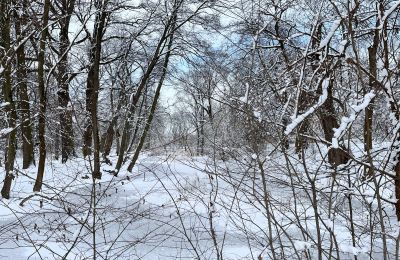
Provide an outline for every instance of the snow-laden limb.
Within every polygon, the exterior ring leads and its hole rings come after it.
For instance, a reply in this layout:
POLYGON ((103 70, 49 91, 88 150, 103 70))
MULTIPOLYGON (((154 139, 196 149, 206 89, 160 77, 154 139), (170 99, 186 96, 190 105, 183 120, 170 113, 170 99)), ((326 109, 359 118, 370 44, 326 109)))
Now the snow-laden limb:
POLYGON ((262 121, 262 115, 260 111, 256 110, 254 110, 253 113, 254 117, 256 118, 259 123, 263 122, 262 121))
POLYGON ((248 103, 249 91, 249 85, 250 84, 246 83, 246 90, 245 95, 239 98, 239 102, 240 101, 247 104, 248 103))
POLYGON ((304 33, 295 33, 291 35, 286 39, 288 41, 296 38, 301 37, 305 35, 304 33))
POLYGON ((294 243, 293 243, 296 250, 306 250, 312 247, 313 244, 310 242, 298 240, 295 240, 294 243))
POLYGON ((0 103, 0 109, 1 109, 10 105, 10 103, 8 102, 2 102, 4 103, 0 103))
POLYGON ((346 49, 346 46, 348 42, 347 40, 344 40, 339 43, 339 47, 338 50, 339 54, 344 54, 346 49))
POLYGON ((3 128, 5 129, 1 129, 0 132, 0 138, 1 138, 7 135, 12 132, 15 128, 3 128))
POLYGON ((380 19, 380 24, 378 28, 379 30, 383 29, 383 26, 388 17, 400 6, 400 1, 395 1, 391 7, 386 11, 380 19))
MULTIPOLYGON (((22 125, 24 123, 28 121, 26 120, 24 121, 23 121, 18 124, 14 127, 13 128, 9 127, 1 129, 0 130, 0 139, 5 137, 12 132, 22 125)), ((35 118, 40 114, 36 113, 38 114, 33 115, 31 118, 35 118)))
POLYGON ((339 19, 334 21, 327 36, 322 40, 319 46, 320 50, 321 49, 325 47, 326 47, 332 38, 336 30, 337 30, 341 23, 341 19, 339 19))
POLYGON ((391 151, 390 156, 394 166, 397 164, 399 159, 398 155, 400 152, 399 138, 400 126, 400 122, 398 119, 397 110, 398 112, 398 106, 393 93, 391 80, 390 79, 384 84, 386 96, 386 105, 390 112, 389 115, 389 120, 393 126, 391 142, 388 143, 387 148, 391 151))
POLYGON ((348 126, 352 124, 356 118, 357 114, 366 108, 369 104, 376 94, 372 91, 367 94, 364 97, 362 101, 359 105, 352 105, 351 107, 351 111, 350 115, 346 117, 346 116, 341 119, 340 127, 332 129, 334 130, 334 135, 332 139, 332 148, 339 148, 339 143, 338 143, 340 139, 348 128, 348 126))
POLYGON ((324 104, 327 99, 328 95, 328 88, 330 79, 328 78, 327 78, 323 80, 322 85, 322 94, 319 98, 318 102, 307 111, 304 113, 294 118, 291 123, 286 126, 286 129, 284 133, 285 135, 289 135, 302 121, 310 115, 314 113, 320 106, 324 104))
POLYGON ((365 247, 354 247, 348 244, 341 244, 339 247, 341 251, 346 253, 351 254, 355 256, 357 256, 362 253, 368 253, 368 248, 364 246, 365 247))

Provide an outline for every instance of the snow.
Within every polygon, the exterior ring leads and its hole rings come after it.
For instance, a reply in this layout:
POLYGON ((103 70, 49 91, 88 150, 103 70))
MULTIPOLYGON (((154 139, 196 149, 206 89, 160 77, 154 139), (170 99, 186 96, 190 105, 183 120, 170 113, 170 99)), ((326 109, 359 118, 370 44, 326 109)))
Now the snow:
POLYGON ((341 55, 342 54, 345 52, 345 48, 348 42, 347 40, 344 40, 340 42, 338 51, 341 55))
POLYGON ((328 88, 330 79, 328 78, 327 78, 323 80, 322 85, 322 89, 323 93, 322 94, 319 98, 318 102, 307 111, 304 113, 294 118, 291 123, 287 125, 285 131, 284 130, 285 135, 288 135, 300 124, 309 116, 315 112, 321 105, 323 105, 327 98, 328 94, 328 88))
POLYGON ((364 247, 365 248, 352 247, 354 246, 342 244, 341 243, 340 248, 343 252, 349 253, 355 256, 359 255, 361 253, 367 253, 368 251, 368 249, 364 247))
MULTIPOLYGON (((71 247, 71 253, 65 258, 72 259, 93 258, 91 246, 93 219, 92 209, 93 187, 96 187, 96 203, 97 247, 100 257, 118 256, 123 259, 192 259, 196 257, 188 239, 195 243, 195 249, 201 252, 201 259, 216 259, 209 230, 209 213, 213 214, 213 223, 219 245, 225 243, 222 251, 226 259, 250 259, 252 254, 262 255, 266 260, 271 253, 267 243, 268 222, 259 196, 262 192, 260 178, 253 179, 243 174, 248 170, 246 165, 220 161, 205 157, 190 157, 173 154, 166 156, 152 156, 143 154, 132 174, 123 169, 117 177, 104 172, 103 179, 94 183, 91 179, 82 178, 89 173, 89 162, 83 159, 76 158, 64 165, 56 161, 47 161, 43 190, 20 206, 20 201, 35 194, 31 193, 36 167, 20 170, 21 160, 17 161, 18 174, 14 182, 11 200, 0 200, 0 225, 4 227, 0 235, 3 242, 0 246, 0 254, 17 259, 28 256, 39 257, 34 246, 38 247, 42 258, 62 258, 71 247), (209 174, 217 165, 219 173, 212 180, 209 174), (35 241, 34 245, 27 239, 27 234, 35 241)), ((305 193, 310 189, 307 176, 301 165, 291 161, 299 174, 295 178, 284 171, 279 171, 275 164, 283 165, 281 154, 266 156, 265 164, 268 192, 273 204, 274 221, 291 236, 291 242, 281 233, 273 231, 274 241, 279 242, 276 236, 280 235, 288 259, 292 259, 295 249, 299 252, 306 250, 314 256, 318 247, 315 241, 316 228, 313 208, 305 193), (302 237, 303 228, 311 239, 302 237), (289 185, 291 177, 295 185, 289 185), (294 212, 294 202, 298 206, 294 212)), ((369 237, 360 236, 356 247, 351 246, 351 235, 345 220, 341 217, 345 209, 341 209, 338 215, 326 214, 325 197, 318 193, 318 206, 321 233, 327 236, 333 231, 343 259, 356 255, 363 259, 370 251, 369 237)), ((376 199, 371 199, 376 190, 369 184, 360 184, 357 189, 352 189, 351 194, 372 202, 371 207, 377 207, 376 199)), ((333 208, 343 208, 342 195, 347 196, 347 176, 343 175, 334 180, 338 183, 337 200, 333 201, 333 208)), ((318 191, 326 190, 331 184, 330 174, 320 174, 316 183, 318 191)), ((362 228, 369 218, 364 209, 355 207, 356 226, 362 228)), ((318 169, 320 162, 308 159, 310 164, 307 170, 309 175, 318 169)), ((381 197, 390 199, 392 192, 385 187, 381 197)), ((329 239, 324 239, 322 247, 329 248, 329 239)), ((387 226, 387 232, 395 234, 397 226, 392 229, 387 226)), ((359 109, 365 105, 364 101, 354 108, 359 109)), ((251 154, 251 158, 255 159, 262 155, 251 154)), ((109 158, 115 163, 117 157, 113 155, 109 158)), ((103 165, 103 171, 114 167, 103 165)), ((374 240, 378 249, 381 245, 374 240)), ((358 235, 365 231, 358 229, 358 235)), ((275 244, 277 251, 280 244, 275 244)))
POLYGON ((254 117, 258 120, 257 121, 261 123, 262 121, 262 119, 261 112, 257 111, 253 111, 253 113, 254 117))
POLYGON ((0 132, 0 137, 2 137, 9 134, 10 133, 15 129, 13 128, 3 128, 5 129, 1 129, 0 132))
POLYGON ((248 103, 249 93, 249 89, 250 87, 248 83, 246 83, 246 90, 245 95, 239 98, 240 101, 247 104, 248 103))
POLYGON ((386 11, 385 12, 381 19, 379 20, 381 21, 379 26, 378 29, 382 29, 384 24, 384 23, 391 14, 399 7, 400 3, 400 1, 396 1, 394 2, 393 2, 392 6, 386 11))
POLYGON ((335 20, 332 25, 329 32, 325 38, 320 42, 319 48, 321 49, 327 46, 334 35, 335 31, 337 30, 341 23, 341 19, 337 19, 339 20, 335 20))
POLYGON ((298 37, 304 36, 304 34, 302 33, 295 33, 291 35, 290 35, 287 40, 291 40, 298 37))
POLYGON ((345 132, 348 128, 354 121, 356 118, 358 113, 359 113, 367 107, 371 101, 375 96, 376 95, 374 91, 371 91, 371 92, 365 95, 361 103, 357 105, 353 105, 350 107, 351 111, 350 115, 341 119, 341 122, 339 127, 334 129, 334 135, 332 139, 332 148, 339 148, 339 141, 345 132))
POLYGON ((2 102, 4 103, 0 103, 0 109, 1 109, 11 104, 8 102, 2 102))
POLYGON ((294 240, 294 245, 297 250, 305 250, 311 247, 312 245, 312 243, 304 241, 296 240, 295 242, 294 240))

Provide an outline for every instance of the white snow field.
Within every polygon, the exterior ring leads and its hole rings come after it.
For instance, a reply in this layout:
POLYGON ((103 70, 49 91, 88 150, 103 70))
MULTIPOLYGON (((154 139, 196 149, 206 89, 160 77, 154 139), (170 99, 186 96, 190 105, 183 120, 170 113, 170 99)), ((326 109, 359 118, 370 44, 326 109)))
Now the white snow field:
POLYGON ((122 170, 116 177, 107 172, 114 167, 103 164, 103 178, 94 184, 90 175, 89 162, 82 159, 75 159, 64 164, 53 161, 47 163, 43 192, 31 193, 37 168, 19 170, 12 189, 12 199, 0 201, 0 259, 223 259, 356 259, 382 259, 385 251, 389 260, 394 258, 396 240, 399 234, 393 207, 391 183, 384 178, 380 178, 381 195, 377 197, 374 182, 365 180, 358 175, 354 167, 347 167, 335 173, 313 157, 307 157, 307 172, 298 158, 286 158, 281 154, 265 158, 264 167, 265 181, 255 163, 262 155, 251 154, 226 161, 203 157, 191 157, 180 155, 161 156, 143 155, 132 173, 122 170), (377 211, 379 204, 384 211, 377 211), (385 222, 380 221, 380 213, 385 222))

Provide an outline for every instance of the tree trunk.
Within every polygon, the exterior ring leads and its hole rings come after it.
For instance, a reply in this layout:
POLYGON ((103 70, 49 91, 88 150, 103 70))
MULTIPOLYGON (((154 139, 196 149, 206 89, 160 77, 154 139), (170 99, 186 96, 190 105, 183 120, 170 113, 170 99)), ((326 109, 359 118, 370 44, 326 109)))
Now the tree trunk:
MULTIPOLYGON (((332 142, 334 135, 334 128, 338 128, 339 126, 333 101, 333 83, 331 79, 330 79, 327 90, 328 94, 326 100, 319 111, 319 115, 321 124, 323 129, 325 138, 328 142, 332 142)), ((347 163, 348 159, 348 155, 342 150, 345 148, 330 148, 328 152, 328 161, 331 165, 336 166, 347 163)), ((318 93, 322 94, 322 80, 321 82, 321 86, 318 87, 318 93)))
MULTIPOLYGON (((306 150, 308 146, 308 139, 303 135, 307 134, 310 127, 309 119, 306 118, 299 126, 298 128, 296 137, 295 142, 295 151, 296 153, 299 157, 303 154, 303 150, 306 150)), ((310 105, 310 101, 313 99, 310 96, 305 90, 301 90, 299 101, 299 104, 298 113, 301 114, 305 113, 310 105)))
POLYGON ((44 4, 44 8, 42 22, 42 31, 40 39, 38 59, 38 79, 39 101, 39 121, 38 127, 39 149, 39 156, 38 171, 37 176, 33 190, 34 192, 38 192, 41 190, 44 174, 46 155, 45 130, 45 116, 47 103, 46 92, 46 84, 44 71, 45 55, 46 41, 48 33, 48 29, 47 27, 49 18, 50 0, 45 0, 44 4))
POLYGON ((116 136, 115 130, 118 121, 119 115, 119 111, 121 110, 122 106, 122 102, 124 94, 124 87, 122 86, 121 85, 122 89, 120 92, 117 106, 117 110, 114 112, 115 114, 112 118, 110 123, 107 129, 103 140, 102 149, 102 155, 103 159, 107 162, 110 160, 106 157, 108 157, 111 151, 113 141, 115 134, 116 136))
MULTIPOLYGON (((377 53, 379 45, 379 38, 380 30, 375 28, 374 34, 373 43, 368 49, 369 71, 370 75, 368 80, 370 89, 375 90, 378 88, 377 83, 377 53)), ((364 142, 364 150, 367 155, 371 164, 371 157, 370 152, 373 147, 372 140, 372 131, 374 108, 374 97, 365 109, 364 126, 363 132, 364 142)), ((373 174, 373 167, 365 167, 365 173, 370 176, 373 174)), ((376 26, 379 27, 379 19, 377 19, 376 26)))
POLYGON ((400 163, 399 158, 400 160, 400 155, 399 152, 396 156, 397 163, 396 164, 394 168, 395 172, 395 181, 394 179, 395 185, 395 195, 396 201, 395 208, 397 219, 399 222, 400 220, 400 163))
MULTIPOLYGON (((140 108, 138 112, 138 119, 137 119, 135 124, 135 128, 132 135, 131 141, 127 150, 128 153, 132 151, 132 148, 135 143, 139 130, 141 124, 143 120, 143 117, 139 116, 143 113, 142 112, 144 109, 146 98, 143 98, 141 103, 140 108)), ((124 160, 124 164, 126 162, 126 158, 127 160, 128 158, 127 156, 124 160)))
POLYGON ((170 28, 175 18, 171 17, 166 23, 164 30, 159 41, 149 64, 144 74, 141 79, 140 83, 137 90, 135 94, 130 102, 127 115, 124 123, 123 130, 118 152, 118 158, 117 163, 115 169, 115 174, 118 174, 124 160, 125 152, 123 141, 128 142, 129 140, 128 136, 129 132, 129 121, 132 115, 134 115, 137 104, 140 98, 145 87, 146 87, 152 73, 159 60, 161 52, 164 49, 166 40, 168 40, 169 36, 170 28))
MULTIPOLYGON (((308 118, 305 118, 301 123, 297 131, 297 134, 295 142, 295 151, 300 158, 303 154, 303 150, 307 149, 308 145, 308 139, 304 136, 310 128, 310 123, 308 118)), ((299 89, 300 93, 298 103, 298 113, 302 114, 307 111, 310 104, 313 99, 309 93, 303 89, 299 89)), ((313 50, 317 50, 321 41, 323 24, 320 21, 313 32, 313 36, 311 40, 311 46, 313 50)), ((313 53, 310 58, 310 66, 313 71, 313 73, 317 73, 319 68, 320 57, 320 53, 313 53)), ((285 60, 288 58, 284 52, 284 54, 285 60)), ((283 47, 280 48, 283 49, 283 47)))
MULTIPOLYGON (((200 140, 199 155, 202 156, 204 155, 205 136, 204 126, 205 122, 205 118, 203 106, 201 106, 200 109, 200 120, 199 124, 200 130, 200 140)), ((201 101, 202 103, 204 102, 202 101, 201 101)))
MULTIPOLYGON (((9 65, 2 64, 2 67, 4 67, 3 76, 3 83, 2 88, 4 97, 4 101, 8 103, 6 109, 8 128, 12 129, 8 135, 7 140, 5 164, 5 177, 3 186, 1 192, 2 197, 6 199, 10 199, 10 193, 12 181, 14 178, 13 169, 14 171, 14 165, 16 150, 16 117, 17 117, 13 98, 12 93, 11 70, 9 65)), ((11 2, 8 0, 4 0, 0 2, 0 22, 1 30, 0 45, 3 49, 4 54, 9 50, 10 46, 10 19, 9 15, 11 2)))
POLYGON ((91 44, 90 57, 90 65, 87 79, 86 98, 87 124, 84 133, 84 138, 83 155, 88 157, 91 153, 92 140, 93 142, 93 156, 94 154, 93 162, 92 177, 95 179, 101 179, 100 162, 100 144, 98 120, 97 113, 99 89, 100 85, 99 79, 100 75, 100 64, 101 56, 102 40, 105 29, 106 20, 109 12, 105 11, 108 1, 104 1, 96 1, 96 7, 98 12, 96 16, 94 28, 94 33, 91 44))
MULTIPOLYGON (((18 91, 20 100, 19 103, 19 110, 21 118, 22 149, 23 153, 23 169, 27 169, 30 165, 34 164, 34 151, 32 131, 32 123, 30 117, 30 108, 28 91, 27 82, 27 72, 25 50, 23 43, 17 51, 16 50, 17 65, 18 91)), ((25 35, 21 35, 22 33, 21 27, 24 27, 26 23, 26 18, 24 13, 19 17, 17 12, 14 13, 15 23, 15 32, 17 36, 25 37, 25 35)), ((26 1, 23 1, 23 7, 26 8, 26 1)))
POLYGON ((162 69, 162 74, 156 89, 154 98, 152 103, 147 121, 138 145, 133 156, 131 161, 127 169, 131 173, 135 165, 144 144, 146 137, 151 125, 158 102, 162 86, 166 76, 168 64, 169 64, 169 60, 171 53, 173 42, 173 35, 175 27, 176 19, 176 11, 173 15, 170 34, 170 38, 168 43, 167 52, 164 61, 162 69))
POLYGON ((58 94, 58 102, 61 109, 60 118, 60 124, 62 163, 65 163, 70 157, 75 155, 74 144, 73 137, 74 139, 72 120, 72 112, 69 106, 70 101, 69 90, 68 58, 68 50, 70 42, 68 35, 69 31, 70 19, 74 9, 75 0, 62 0, 62 10, 61 12, 63 16, 60 20, 59 48, 59 52, 58 75, 57 79, 59 87, 58 94))
POLYGON ((60 152, 60 131, 61 127, 60 125, 56 125, 54 133, 52 133, 52 137, 54 141, 54 160, 58 161, 59 160, 60 152))

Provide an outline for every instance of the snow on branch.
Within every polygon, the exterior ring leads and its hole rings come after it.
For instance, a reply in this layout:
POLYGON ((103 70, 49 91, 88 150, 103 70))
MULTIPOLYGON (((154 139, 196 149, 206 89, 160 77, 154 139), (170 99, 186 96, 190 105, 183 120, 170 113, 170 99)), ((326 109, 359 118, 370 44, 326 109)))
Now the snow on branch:
POLYGON ((334 128, 334 135, 332 139, 332 148, 339 148, 339 140, 343 135, 347 129, 349 125, 353 123, 356 118, 357 114, 366 108, 374 97, 375 97, 375 95, 374 91, 371 91, 371 92, 365 95, 362 101, 359 105, 355 105, 351 106, 352 111, 351 112, 349 116, 347 118, 346 116, 341 119, 341 122, 339 128, 334 128))
MULTIPOLYGON (((0 109, 2 109, 10 105, 10 103, 8 102, 2 102, 4 103, 0 103, 0 109)), ((0 74, 1 72, 1 67, 0 69, 0 74)))
POLYGON ((384 23, 391 14, 399 7, 400 3, 400 1, 395 1, 391 7, 385 12, 380 20, 381 20, 381 22, 378 28, 378 29, 382 29, 384 24, 384 23))
MULTIPOLYGON (((19 127, 26 122, 28 121, 26 120, 25 120, 21 122, 14 127, 8 127, 1 129, 0 130, 0 139, 7 137, 10 133, 14 131, 19 127)), ((39 114, 38 113, 34 115, 33 114, 32 118, 36 118, 39 114)), ((1 103, 0 106, 5 104, 7 105, 10 103, 6 102, 8 103, 1 103)))
POLYGON ((339 19, 334 21, 327 36, 322 40, 319 46, 320 50, 321 49, 325 47, 326 47, 331 40, 334 35, 335 31, 337 30, 341 23, 341 19, 339 19))
POLYGON ((320 106, 324 104, 324 103, 327 99, 328 95, 328 88, 330 79, 329 78, 325 78, 322 83, 322 94, 319 98, 318 102, 313 106, 306 112, 294 118, 290 124, 286 126, 286 129, 284 133, 285 135, 289 135, 302 121, 310 115, 314 113, 320 106))
POLYGON ((0 129, 0 138, 2 138, 6 136, 13 131, 14 131, 15 128, 3 128, 5 129, 0 129))
POLYGON ((248 83, 246 83, 246 90, 245 95, 239 98, 239 102, 240 101, 247 104, 248 103, 249 93, 249 88, 250 88, 248 83))

